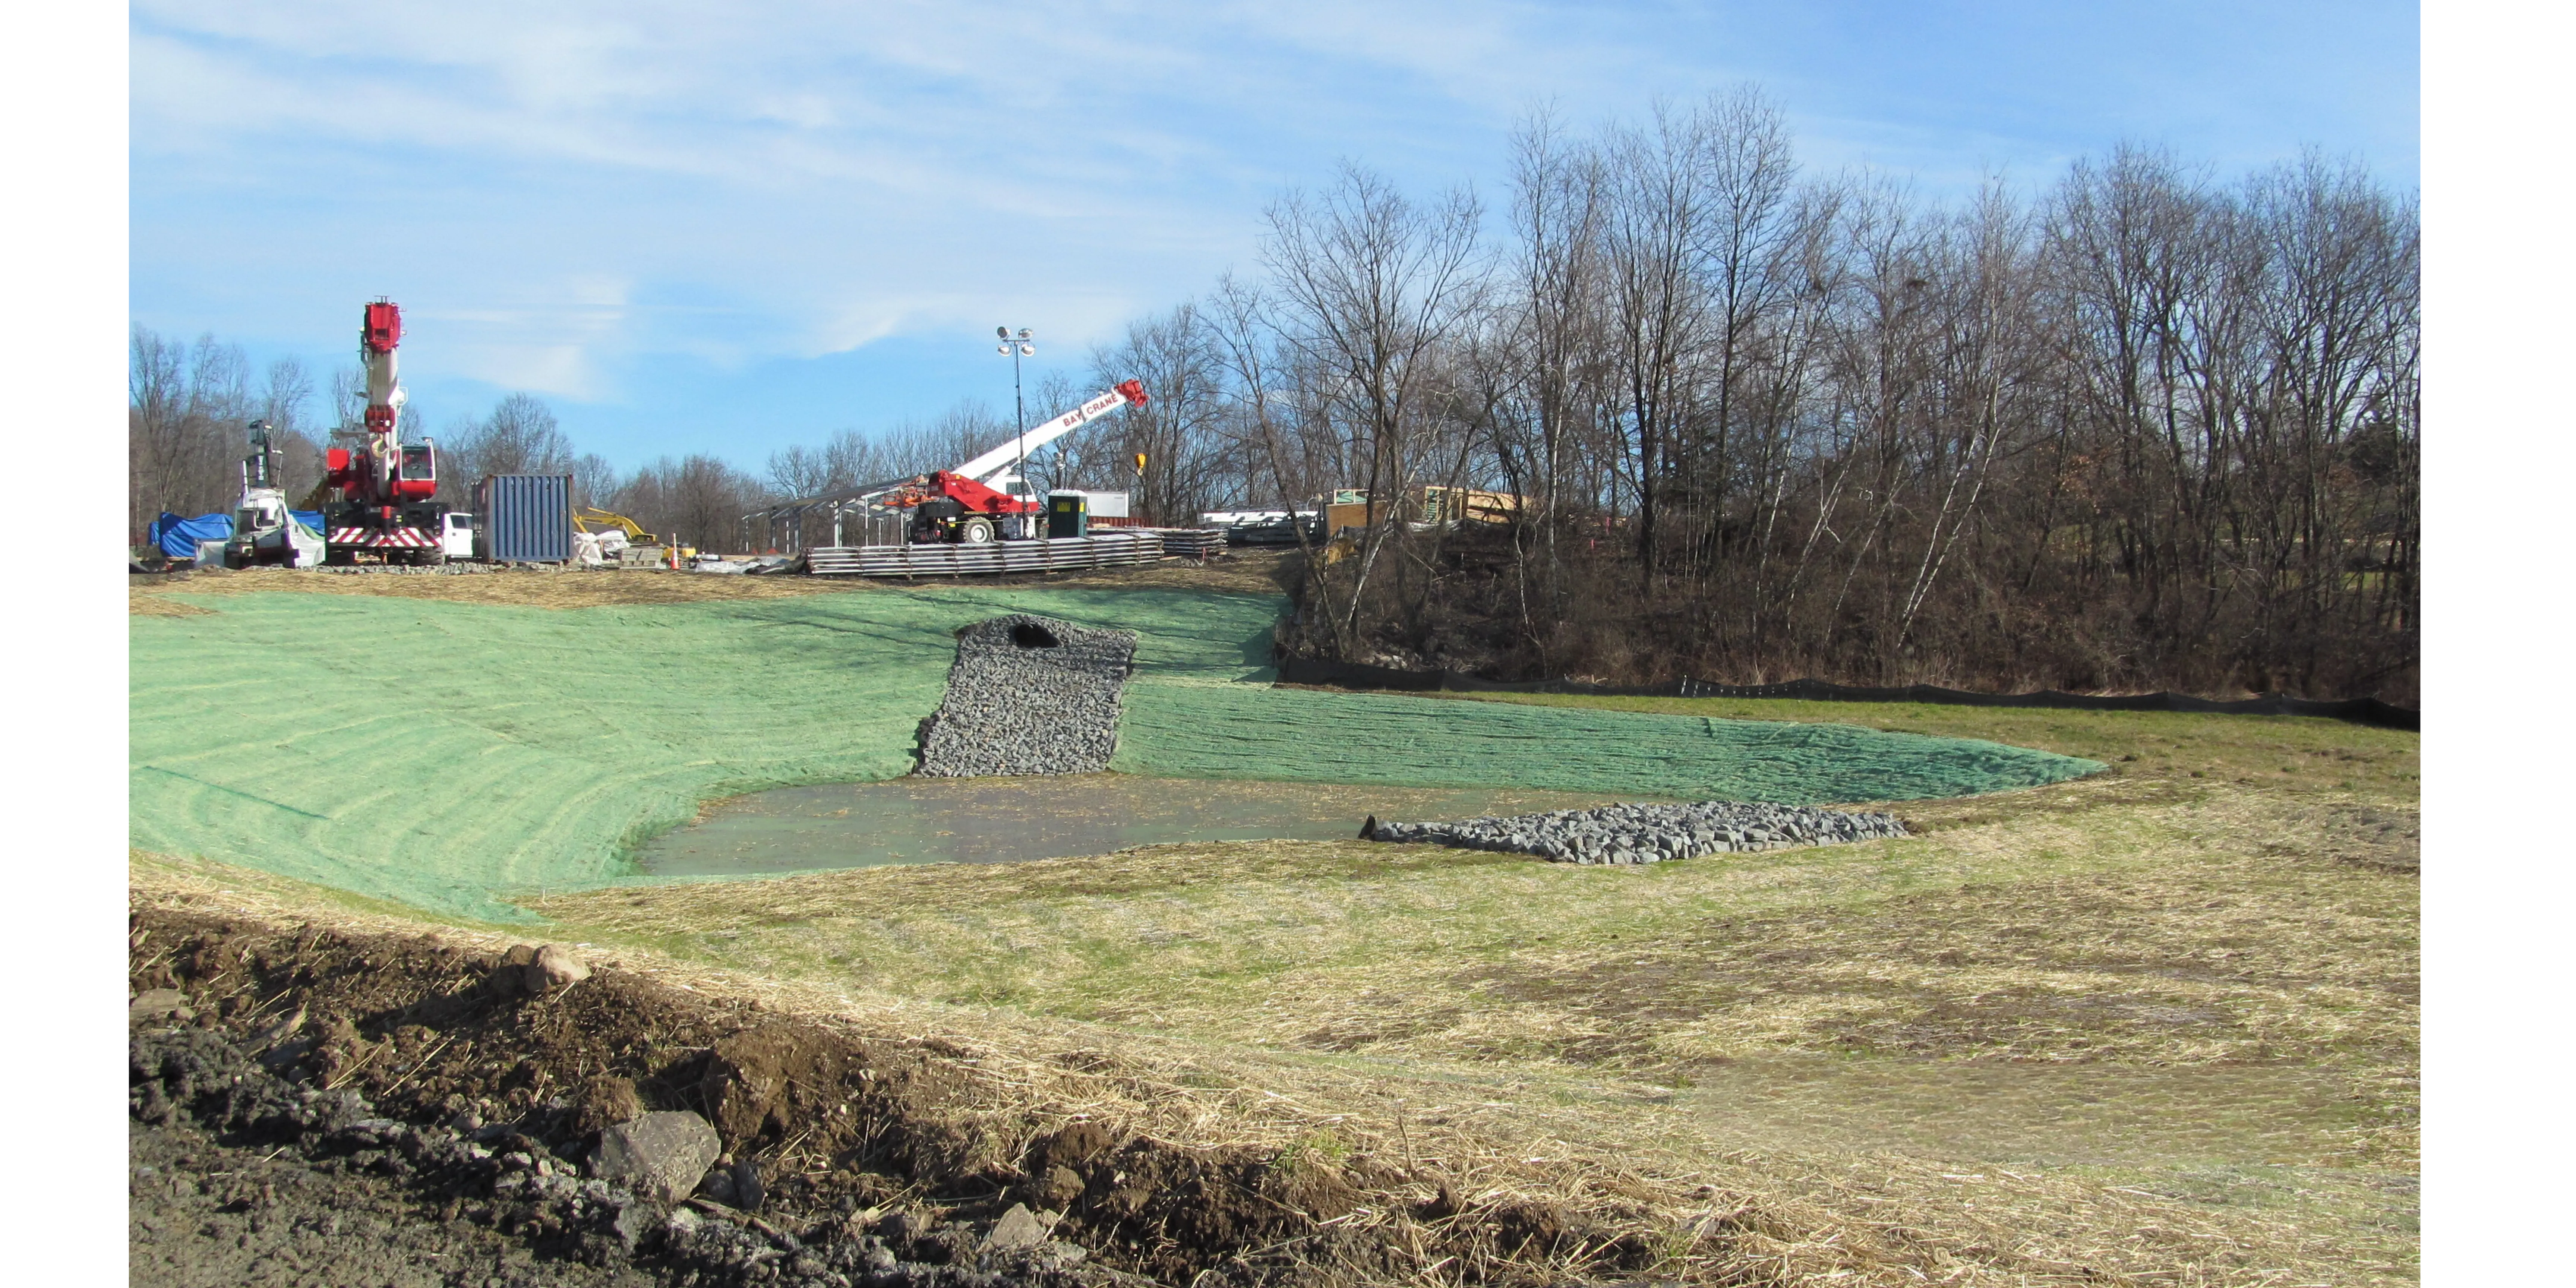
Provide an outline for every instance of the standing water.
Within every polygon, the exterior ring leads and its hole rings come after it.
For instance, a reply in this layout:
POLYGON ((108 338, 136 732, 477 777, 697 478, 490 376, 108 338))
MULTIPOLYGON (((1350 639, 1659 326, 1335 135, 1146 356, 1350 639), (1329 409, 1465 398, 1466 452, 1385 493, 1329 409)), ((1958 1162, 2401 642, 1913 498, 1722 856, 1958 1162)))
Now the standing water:
POLYGON ((1426 821, 1586 807, 1634 798, 1503 788, 1413 788, 1232 780, 1192 780, 1091 774, 1004 778, 922 778, 777 789, 713 804, 694 825, 663 834, 642 846, 637 858, 644 873, 659 876, 740 876, 823 869, 951 861, 985 863, 1105 853, 1132 846, 1191 841, 1355 838, 1365 817, 1426 821))

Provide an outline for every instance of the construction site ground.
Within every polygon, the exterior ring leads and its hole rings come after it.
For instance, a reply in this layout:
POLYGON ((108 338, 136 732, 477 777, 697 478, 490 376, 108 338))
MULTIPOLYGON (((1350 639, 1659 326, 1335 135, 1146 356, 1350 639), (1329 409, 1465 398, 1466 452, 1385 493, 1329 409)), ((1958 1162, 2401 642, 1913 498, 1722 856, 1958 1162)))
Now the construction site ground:
MULTIPOLYGON (((1262 1221, 1140 1224, 1078 1201, 1063 1230, 1104 1265, 1162 1278, 1487 1282, 2355 1284, 2412 1282, 2415 1260, 2417 736, 2317 720, 1716 700, 1315 695, 1318 723, 1287 720, 1276 747, 1387 717, 1504 752, 1533 734, 1653 715, 1709 733, 1740 721, 1834 721, 1855 732, 1993 741, 2108 767, 2036 786, 1900 804, 1910 839, 1608 870, 1368 841, 1207 842, 1015 864, 889 867, 711 884, 490 881, 470 904, 188 843, 294 801, 237 802, 200 784, 168 824, 147 819, 158 775, 137 769, 135 983, 214 995, 202 1022, 254 1029, 269 1015, 244 978, 294 979, 300 958, 365 962, 372 984, 303 998, 385 1053, 348 1082, 398 1109, 438 1086, 586 1085, 621 1060, 644 1072, 706 1051, 730 1025, 792 1024, 922 1061, 921 1097, 879 1109, 927 1142, 903 1167, 858 1162, 811 1105, 762 1128, 789 1186, 775 1220, 838 1220, 836 1201, 919 1206, 964 1221, 1047 1174, 1031 1148, 1072 1122, 1229 1176, 1262 1221), (585 945, 611 998, 656 989, 654 1008, 566 1001, 404 1033, 404 1009, 472 974, 464 959, 537 937, 585 945), (224 942, 266 952, 258 973, 226 966, 224 942)), ((136 587, 136 615, 237 615, 265 648, 324 641, 337 619, 317 592, 378 596, 366 629, 391 630, 385 606, 474 600, 511 617, 579 603, 547 646, 566 668, 604 648, 641 678, 741 667, 674 627, 587 628, 650 604, 890 594, 799 579, 616 573, 364 578, 242 573, 136 587), (648 629, 675 646, 666 658, 631 643, 648 629)), ((1208 625, 1136 694, 1129 713, 1204 720, 1192 694, 1263 695, 1244 618, 1184 581, 1092 606, 1058 586, 953 590, 928 597, 1208 625)), ((206 651, 154 654, 145 637, 182 622, 136 622, 137 765, 163 712, 255 681, 206 651)), ((895 633, 876 612, 813 614, 803 630, 895 633)), ((775 761, 805 755, 772 727, 744 740, 775 761)), ((829 692, 835 726, 866 722, 857 690, 829 692)), ((1116 1212, 1207 1193, 1175 1181, 1116 1212)), ((416 1221, 478 1218, 399 1195, 416 1221)), ((526 744, 506 735, 478 754, 499 766, 526 744)), ((663 787, 691 807, 712 779, 663 787)), ((373 720, 361 704, 336 715, 344 734, 373 720)))

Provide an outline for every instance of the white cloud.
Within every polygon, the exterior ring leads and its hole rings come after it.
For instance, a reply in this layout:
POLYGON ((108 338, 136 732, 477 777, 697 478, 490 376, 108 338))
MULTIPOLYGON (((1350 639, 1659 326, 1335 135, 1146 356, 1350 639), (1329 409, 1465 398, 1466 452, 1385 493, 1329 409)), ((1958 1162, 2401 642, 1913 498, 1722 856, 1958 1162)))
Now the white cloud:
POLYGON ((1842 101, 1788 104, 1827 136, 1801 140, 1816 157, 1869 154, 1900 165, 1928 155, 1955 171, 2056 153, 2006 128, 1949 151, 1919 124, 1869 112, 1868 86, 1901 70, 1786 49, 1814 33, 1767 9, 1310 0, 1300 3, 964 5, 907 0, 690 4, 653 0, 358 5, 302 0, 137 0, 132 9, 133 283, 139 321, 261 340, 338 335, 341 318, 312 316, 314 300, 390 289, 421 312, 427 349, 475 379, 585 398, 614 398, 614 374, 651 355, 681 355, 725 367, 840 351, 897 336, 1026 321, 1073 345, 1110 335, 1125 318, 1190 297, 1251 256, 1261 206, 1285 185, 1322 181, 1341 155, 1379 166, 1417 187, 1502 179, 1499 143, 1513 116, 1555 97, 1577 129, 1666 93, 1686 98, 1740 75, 1846 88, 1842 101))

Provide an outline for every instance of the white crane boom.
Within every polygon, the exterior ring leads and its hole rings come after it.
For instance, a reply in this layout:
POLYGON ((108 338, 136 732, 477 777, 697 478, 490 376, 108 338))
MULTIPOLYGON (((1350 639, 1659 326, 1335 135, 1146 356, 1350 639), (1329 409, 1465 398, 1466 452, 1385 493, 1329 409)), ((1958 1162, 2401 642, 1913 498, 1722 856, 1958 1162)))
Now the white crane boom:
POLYGON ((1142 407, 1148 401, 1139 380, 1129 380, 1090 399, 1077 408, 1039 426, 1029 428, 1008 443, 954 468, 951 473, 988 485, 993 478, 1026 459, 1028 455, 1123 403, 1142 407))

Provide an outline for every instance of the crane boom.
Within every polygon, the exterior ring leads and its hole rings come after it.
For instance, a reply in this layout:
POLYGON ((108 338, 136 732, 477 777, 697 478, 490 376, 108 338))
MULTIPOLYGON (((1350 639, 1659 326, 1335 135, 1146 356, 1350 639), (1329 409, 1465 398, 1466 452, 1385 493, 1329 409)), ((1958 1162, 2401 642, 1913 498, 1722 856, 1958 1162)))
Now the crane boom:
POLYGON ((1021 461, 1031 453, 1124 403, 1137 406, 1144 406, 1148 400, 1140 381, 1131 379, 1090 399, 1077 408, 1039 426, 1029 428, 1016 438, 989 452, 954 468, 950 473, 982 483, 1021 461))

